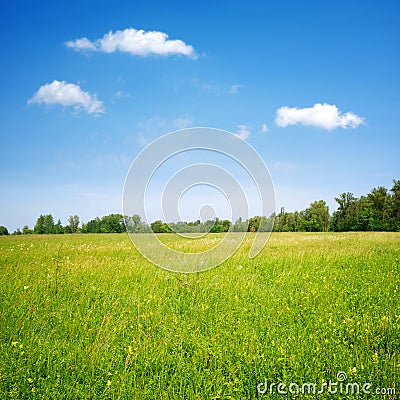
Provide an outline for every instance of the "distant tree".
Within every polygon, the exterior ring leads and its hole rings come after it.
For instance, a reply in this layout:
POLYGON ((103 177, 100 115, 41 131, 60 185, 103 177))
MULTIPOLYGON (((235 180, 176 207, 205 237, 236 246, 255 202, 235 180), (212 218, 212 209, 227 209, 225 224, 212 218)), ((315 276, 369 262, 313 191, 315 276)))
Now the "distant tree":
POLYGON ((357 218, 353 226, 348 226, 349 230, 358 231, 369 231, 374 230, 376 216, 371 202, 368 196, 361 196, 357 201, 355 206, 357 218))
POLYGON ((168 223, 163 223, 160 228, 161 233, 172 233, 173 231, 168 223))
POLYGON ((224 232, 224 227, 221 220, 217 217, 216 217, 213 222, 213 225, 210 231, 212 233, 219 233, 224 232))
POLYGON ((13 235, 22 235, 22 233, 18 227, 12 234, 13 235))
POLYGON ((329 208, 324 200, 318 200, 320 201, 315 201, 311 203, 309 207, 304 212, 304 222, 306 231, 313 232, 324 232, 328 230, 330 214, 329 216, 329 208))
POLYGON ((244 221, 243 221, 242 217, 239 217, 235 222, 233 226, 233 230, 236 232, 247 232, 248 228, 248 220, 244 221))
POLYGON ((82 225, 82 232, 85 233, 101 233, 101 219, 98 217, 97 217, 82 225))
POLYGON ((384 187, 380 187, 376 188, 373 188, 367 196, 371 207, 373 211, 373 224, 370 230, 379 231, 387 231, 389 228, 389 212, 390 214, 389 205, 389 197, 387 189, 384 187))
POLYGON ((50 214, 46 214, 44 218, 44 225, 45 233, 49 234, 54 232, 54 219, 52 215, 50 214))
POLYGON ((340 196, 335 198, 335 200, 338 204, 338 210, 334 212, 331 221, 331 229, 335 231, 349 231, 356 230, 357 222, 357 205, 358 199, 354 197, 353 193, 348 192, 346 193, 342 193, 340 196))
POLYGON ((48 215, 40 215, 38 218, 34 228, 34 232, 40 234, 47 234, 54 233, 54 220, 52 215, 50 214, 46 214, 48 215))
POLYGON ((9 235, 8 229, 4 226, 0 226, 0 236, 7 235, 9 235))
POLYGON ((251 232, 257 232, 259 229, 260 223, 261 221, 261 217, 259 216, 255 216, 251 218, 250 218, 248 222, 248 231, 251 232))
POLYGON ((71 215, 70 217, 69 215, 68 221, 71 232, 74 233, 78 232, 79 228, 79 225, 80 221, 78 215, 71 215))
POLYGON ((40 215, 38 218, 34 227, 34 232, 38 234, 43 234, 45 233, 44 224, 44 215, 40 215))
POLYGON ((390 223, 390 229, 394 231, 400 231, 400 180, 393 180, 393 186, 390 190, 391 194, 390 195, 389 201, 390 223))
POLYGON ((221 223, 223 228, 223 232, 228 232, 230 228, 231 224, 231 221, 230 221, 226 219, 224 220, 222 220, 221 223))
MULTIPOLYGON (((81 233, 119 233, 127 230, 131 233, 147 233, 152 231, 156 233, 167 233, 171 232, 184 233, 226 232, 231 229, 236 232, 257 231, 267 232, 272 230, 280 232, 313 231, 326 231, 330 229, 334 231, 400 231, 400 180, 393 180, 393 187, 389 190, 384 187, 373 188, 369 194, 356 198, 351 192, 343 193, 335 199, 339 207, 330 217, 328 205, 322 200, 312 202, 309 207, 302 211, 288 212, 282 207, 279 214, 274 213, 269 216, 254 216, 245 220, 239 218, 233 223, 227 219, 221 220, 217 217, 212 220, 187 222, 180 221, 166 223, 160 220, 155 221, 149 225, 141 221, 141 217, 136 214, 130 217, 119 214, 110 214, 101 218, 97 217, 82 225, 81 233)), ((38 216, 33 232, 26 224, 21 232, 18 228, 13 234, 17 235, 22 233, 27 234, 34 232, 39 234, 48 233, 70 233, 79 231, 79 217, 75 215, 69 217, 67 226, 63 227, 59 219, 55 225, 52 214, 38 216)), ((0 235, 8 234, 7 228, 0 226, 0 235)))
POLYGON ((127 230, 131 233, 139 233, 144 232, 145 228, 145 224, 141 221, 141 217, 139 215, 135 214, 131 216, 124 216, 124 222, 127 230))
POLYGON ((161 233, 161 228, 163 224, 164 223, 160 220, 156 220, 150 224, 151 228, 151 230, 155 233, 161 233))
POLYGON ((201 224, 201 222, 199 219, 193 222, 188 222, 187 225, 191 227, 196 227, 201 224))
POLYGON ((64 234, 65 230, 62 224, 60 219, 59 218, 57 222, 54 226, 54 233, 57 234, 64 234))
POLYGON ((34 231, 30 229, 28 225, 24 225, 23 230, 22 228, 22 233, 25 234, 33 234, 34 232, 34 231))
POLYGON ((264 216, 262 216, 260 221, 259 230, 261 232, 272 232, 274 224, 275 214, 273 214, 268 217, 264 216))
POLYGON ((305 215, 305 211, 285 212, 283 207, 280 213, 275 216, 274 214, 270 216, 270 221, 269 223, 271 227, 274 219, 273 231, 283 232, 306 231, 305 215))
POLYGON ((108 233, 120 233, 125 231, 124 219, 122 215, 120 214, 110 214, 110 215, 102 217, 101 222, 101 232, 108 233))

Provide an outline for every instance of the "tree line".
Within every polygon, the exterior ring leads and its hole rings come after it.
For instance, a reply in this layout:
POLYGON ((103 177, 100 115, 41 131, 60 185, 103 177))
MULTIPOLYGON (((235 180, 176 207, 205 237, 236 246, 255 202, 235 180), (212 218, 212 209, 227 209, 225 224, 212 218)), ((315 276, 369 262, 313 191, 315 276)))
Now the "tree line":
MULTIPOLYGON (((358 198, 348 191, 335 198, 339 208, 330 215, 328 206, 324 200, 313 201, 304 211, 286 212, 283 207, 278 214, 273 214, 268 217, 264 216, 257 216, 244 220, 240 218, 234 222, 217 218, 203 222, 199 220, 192 222, 166 222, 157 220, 148 225, 142 221, 140 215, 126 216, 119 214, 110 214, 101 218, 97 217, 81 225, 78 215, 72 215, 68 218, 68 222, 64 227, 60 220, 55 223, 52 214, 39 216, 32 230, 26 224, 22 230, 18 229, 12 234, 34 234, 99 233, 119 233, 128 231, 134 233, 168 233, 172 232, 185 233, 199 233, 210 232, 215 233, 231 231, 242 232, 268 231, 285 232, 370 231, 393 231, 400 232, 400 180, 393 180, 393 187, 389 190, 384 187, 373 188, 369 193, 358 198)), ((0 225, 0 235, 8 235, 9 233, 6 227, 0 225)))

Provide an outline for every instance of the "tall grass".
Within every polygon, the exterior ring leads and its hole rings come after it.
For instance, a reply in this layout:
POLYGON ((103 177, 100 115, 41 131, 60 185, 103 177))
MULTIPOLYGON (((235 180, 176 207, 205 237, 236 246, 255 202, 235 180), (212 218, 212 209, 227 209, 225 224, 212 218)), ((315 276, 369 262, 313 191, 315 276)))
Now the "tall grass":
MULTIPOLYGON (((0 245, 0 398, 21 399, 245 399, 258 398, 257 385, 267 378, 269 382, 314 382, 318 384, 335 378, 339 371, 346 372, 349 382, 370 382, 373 388, 399 387, 400 367, 400 294, 399 290, 400 238, 398 233, 279 233, 275 233, 259 256, 251 260, 246 257, 253 237, 249 234, 239 251, 219 267, 203 273, 187 275, 167 272, 151 265, 134 249, 126 234, 1 237, 0 245)), ((324 393, 317 398, 332 398, 331 394, 324 393)), ((286 398, 275 393, 274 398, 286 398)), ((316 398, 311 394, 302 398, 316 398)))

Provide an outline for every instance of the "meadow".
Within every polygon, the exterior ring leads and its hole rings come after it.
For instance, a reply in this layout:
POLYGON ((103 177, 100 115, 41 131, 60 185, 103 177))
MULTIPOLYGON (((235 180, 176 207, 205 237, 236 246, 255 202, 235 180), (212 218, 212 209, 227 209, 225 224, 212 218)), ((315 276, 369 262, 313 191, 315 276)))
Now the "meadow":
MULTIPOLYGON (((346 382, 370 383, 372 393, 377 388, 395 388, 400 394, 400 233, 273 233, 266 247, 254 260, 246 258, 253 237, 250 232, 238 252, 219 267, 197 274, 172 273, 153 266, 136 251, 126 234, 21 235, 0 237, 0 399, 214 399, 288 398, 285 394, 259 394, 256 386, 265 381, 284 384, 311 382, 321 385, 329 380, 336 381, 338 372, 347 373, 346 382)), ((289 398, 367 398, 362 395, 332 395, 326 391, 321 394, 300 394, 289 398)), ((174 235, 160 237, 173 245, 174 235)), ((218 238, 220 234, 210 234, 211 239, 218 238)), ((385 398, 397 398, 393 393, 385 398)), ((372 394, 369 398, 384 398, 372 394)))

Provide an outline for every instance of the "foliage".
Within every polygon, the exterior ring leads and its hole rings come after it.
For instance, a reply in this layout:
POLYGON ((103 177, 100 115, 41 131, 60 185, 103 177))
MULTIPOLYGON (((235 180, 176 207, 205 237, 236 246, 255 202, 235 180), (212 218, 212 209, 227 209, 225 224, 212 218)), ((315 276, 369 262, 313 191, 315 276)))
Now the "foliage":
POLYGON ((338 210, 334 212, 331 221, 331 229, 335 231, 400 231, 400 180, 393 180, 393 186, 389 191, 383 187, 373 188, 369 194, 358 199, 351 193, 342 193, 340 197, 335 199, 339 205, 338 210))
POLYGON ((268 232, 272 231, 283 232, 370 231, 400 231, 400 180, 393 180, 393 187, 389 190, 384 187, 373 188, 368 194, 357 198, 351 192, 343 193, 335 198, 339 208, 331 215, 324 199, 312 202, 309 207, 301 211, 287 212, 282 208, 280 214, 267 216, 254 216, 245 220, 240 217, 234 222, 227 220, 221 220, 217 217, 212 220, 187 222, 182 221, 174 222, 168 222, 157 220, 149 225, 142 221, 140 215, 126 216, 119 214, 110 214, 101 218, 97 217, 83 224, 79 230, 80 219, 77 215, 69 216, 68 225, 63 226, 60 220, 55 224, 52 214, 40 215, 32 232, 26 224, 21 232, 18 228, 13 234, 17 235, 33 233, 43 234, 78 233, 121 233, 127 230, 131 233, 174 233, 219 233, 231 231, 236 232, 268 232))
POLYGON ((34 232, 34 231, 30 229, 28 225, 24 225, 24 226, 22 230, 22 234, 33 234, 34 232))
POLYGON ((69 227, 72 233, 74 233, 78 232, 79 226, 80 221, 78 216, 76 215, 70 215, 68 219, 69 227))
POLYGON ((4 226, 0 226, 0 236, 7 235, 9 235, 8 229, 4 226))
POLYGON ((40 215, 38 218, 34 228, 34 232, 38 234, 49 234, 54 233, 54 219, 52 215, 50 214, 46 214, 48 215, 40 215))
POLYGON ((120 214, 112 214, 102 217, 101 219, 97 217, 82 226, 82 233, 120 233, 126 230, 124 222, 124 217, 120 214))

